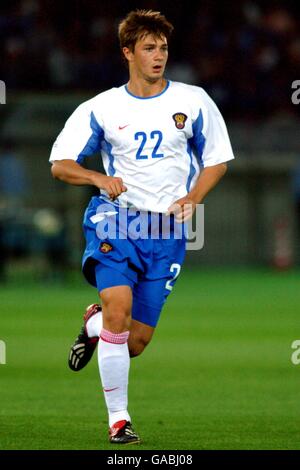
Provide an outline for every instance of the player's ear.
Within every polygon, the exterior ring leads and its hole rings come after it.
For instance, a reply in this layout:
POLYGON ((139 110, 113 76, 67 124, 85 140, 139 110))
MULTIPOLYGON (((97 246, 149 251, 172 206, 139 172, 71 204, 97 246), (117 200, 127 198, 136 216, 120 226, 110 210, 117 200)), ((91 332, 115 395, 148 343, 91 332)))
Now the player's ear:
POLYGON ((124 47, 123 46, 122 51, 126 60, 129 62, 133 60, 133 52, 128 47, 124 47))

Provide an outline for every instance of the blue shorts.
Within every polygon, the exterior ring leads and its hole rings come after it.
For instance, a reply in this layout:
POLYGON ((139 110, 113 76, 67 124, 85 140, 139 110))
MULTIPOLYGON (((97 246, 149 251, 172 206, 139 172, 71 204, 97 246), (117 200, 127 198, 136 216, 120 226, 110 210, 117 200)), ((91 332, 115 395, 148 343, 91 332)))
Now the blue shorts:
POLYGON ((83 272, 87 280, 100 291, 106 288, 121 285, 127 285, 131 287, 133 294, 132 318, 153 327, 157 324, 163 306, 179 274, 185 255, 186 238, 184 225, 175 223, 173 216, 167 218, 161 214, 122 209, 102 197, 95 196, 91 200, 84 216, 83 228, 86 240, 86 247, 83 257, 82 264, 83 272))

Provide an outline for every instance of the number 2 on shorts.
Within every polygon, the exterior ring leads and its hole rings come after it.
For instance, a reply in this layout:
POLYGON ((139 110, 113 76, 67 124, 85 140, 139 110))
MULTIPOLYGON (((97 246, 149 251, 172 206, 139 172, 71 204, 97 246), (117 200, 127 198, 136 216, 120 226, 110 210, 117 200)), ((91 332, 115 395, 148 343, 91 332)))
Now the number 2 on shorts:
POLYGON ((167 281, 165 287, 167 290, 171 291, 173 287, 174 286, 170 284, 172 283, 176 280, 180 273, 181 267, 178 263, 173 263, 170 268, 170 272, 173 273, 175 272, 173 279, 167 281))

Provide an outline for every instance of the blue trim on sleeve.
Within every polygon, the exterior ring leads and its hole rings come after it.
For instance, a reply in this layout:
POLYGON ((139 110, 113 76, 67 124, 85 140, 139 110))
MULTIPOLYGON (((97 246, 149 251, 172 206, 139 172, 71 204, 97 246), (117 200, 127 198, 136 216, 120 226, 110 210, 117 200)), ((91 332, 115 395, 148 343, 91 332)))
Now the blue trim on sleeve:
POLYGON ((191 145, 196 154, 197 157, 200 165, 203 167, 203 163, 202 156, 204 147, 206 140, 202 132, 203 126, 203 117, 201 109, 197 118, 193 124, 192 126, 193 136, 191 139, 189 139, 191 145))
POLYGON ((78 162, 76 163, 81 163, 84 158, 92 155, 101 149, 101 143, 104 138, 104 132, 103 130, 97 121, 93 112, 91 112, 90 119, 90 125, 92 132, 92 134, 88 140, 85 146, 78 156, 76 161, 78 162))
POLYGON ((114 176, 116 169, 115 171, 114 164, 114 156, 112 153, 112 145, 108 141, 104 139, 104 148, 103 150, 107 153, 109 160, 108 172, 109 176, 114 176))
POLYGON ((195 168, 192 161, 192 150, 190 140, 192 140, 193 139, 188 139, 187 144, 187 151, 189 155, 190 159, 190 170, 186 186, 187 192, 189 192, 192 179, 196 172, 195 168))

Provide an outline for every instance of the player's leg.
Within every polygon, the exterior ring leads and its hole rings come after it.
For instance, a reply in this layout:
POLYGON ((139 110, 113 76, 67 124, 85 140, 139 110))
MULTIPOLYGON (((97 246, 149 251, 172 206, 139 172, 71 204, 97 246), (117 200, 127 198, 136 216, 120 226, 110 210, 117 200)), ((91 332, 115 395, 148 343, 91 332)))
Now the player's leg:
POLYGON ((132 295, 130 287, 125 285, 102 289, 99 293, 102 302, 103 316, 103 326, 100 335, 98 350, 98 361, 100 374, 106 403, 108 410, 110 427, 116 422, 122 420, 131 421, 127 409, 128 402, 127 397, 129 366, 128 335, 129 335, 132 295))
POLYGON ((141 354, 152 339, 155 329, 155 328, 151 326, 136 320, 132 319, 131 322, 129 339, 128 340, 129 353, 131 358, 135 357, 141 354))
POLYGON ((130 363, 130 359, 128 347, 128 341, 131 319, 132 297, 132 282, 121 273, 110 268, 98 266, 96 270, 97 285, 102 305, 103 324, 98 345, 98 363, 105 400, 108 412, 110 441, 114 443, 126 444, 140 442, 139 438, 133 430, 131 424, 131 419, 127 409, 128 405, 128 383, 130 363))
POLYGON ((117 334, 121 333, 125 331, 129 331, 131 320, 132 296, 132 291, 130 285, 118 285, 111 287, 102 289, 98 292, 101 300, 102 308, 103 324, 102 328, 109 330, 117 334))

